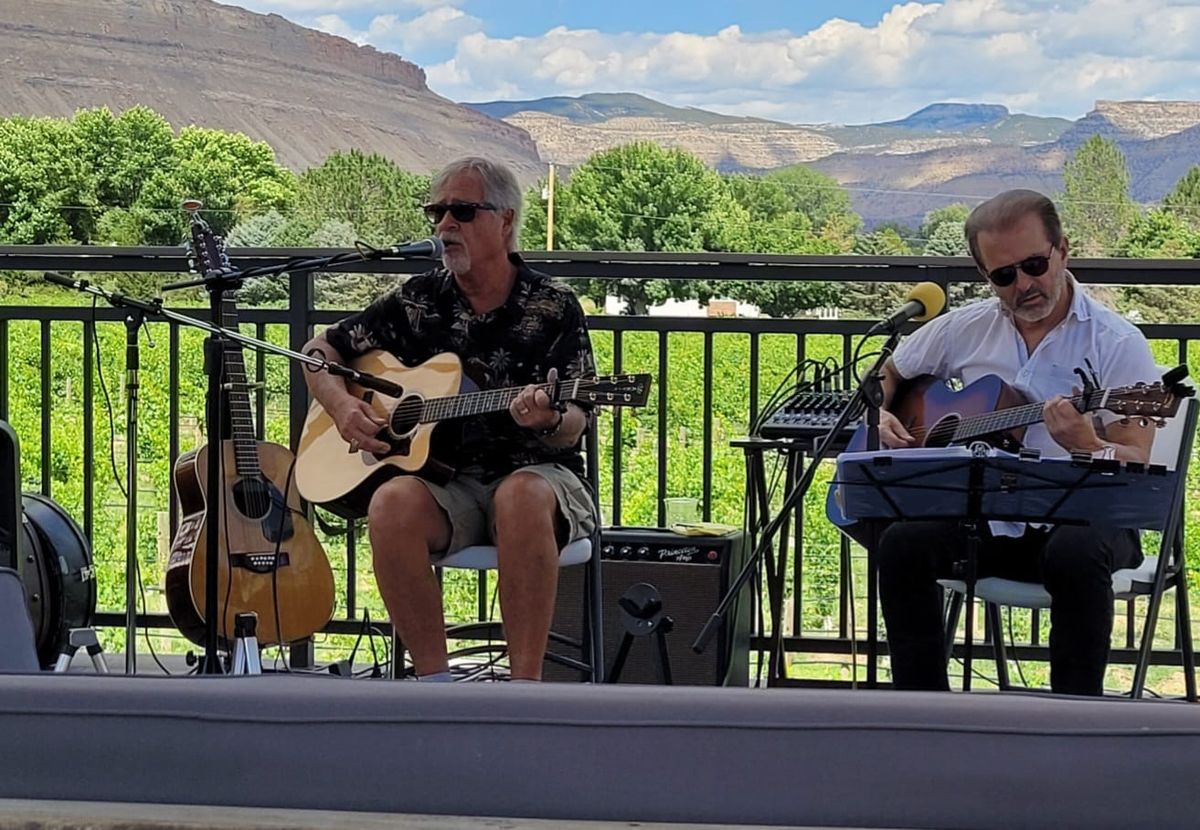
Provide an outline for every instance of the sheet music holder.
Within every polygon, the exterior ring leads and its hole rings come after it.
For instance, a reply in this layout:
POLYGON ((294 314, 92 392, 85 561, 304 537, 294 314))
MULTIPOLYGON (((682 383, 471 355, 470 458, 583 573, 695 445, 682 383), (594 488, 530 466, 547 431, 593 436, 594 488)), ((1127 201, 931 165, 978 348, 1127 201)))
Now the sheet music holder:
MULTIPOLYGON (((960 520, 968 533, 963 578, 966 585, 966 639, 964 657, 964 689, 970 689, 974 594, 983 521, 1011 521, 1057 524, 1101 524, 1105 526, 1161 530, 1166 516, 1162 505, 1174 496, 1178 472, 1159 464, 1125 463, 1082 456, 1042 459, 1036 451, 1013 455, 978 441, 969 447, 920 448, 844 453, 838 458, 836 480, 841 507, 849 518, 881 524, 909 520, 960 520)), ((872 628, 867 635, 873 641, 877 634, 872 628)))
POLYGON ((1173 494, 1177 473, 1163 465, 1130 463, 1086 457, 1041 458, 1035 453, 1012 454, 989 446, 982 450, 958 446, 843 453, 838 459, 837 482, 841 504, 847 516, 854 519, 901 520, 976 518, 989 520, 1063 524, 1098 524, 1096 516, 1104 516, 1104 526, 1161 530, 1164 520, 1163 502, 1173 494), (972 494, 969 480, 972 466, 980 467, 979 493, 972 494), (980 496, 977 512, 972 509, 972 495, 980 496))

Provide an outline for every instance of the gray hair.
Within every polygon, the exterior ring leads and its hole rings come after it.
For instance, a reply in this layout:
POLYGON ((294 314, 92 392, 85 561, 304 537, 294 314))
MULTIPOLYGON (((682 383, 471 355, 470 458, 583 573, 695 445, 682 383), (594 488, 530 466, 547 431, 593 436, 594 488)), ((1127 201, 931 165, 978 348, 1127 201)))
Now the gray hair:
POLYGON ((1033 214, 1038 216, 1042 223, 1048 240, 1057 247, 1063 237, 1061 221, 1054 203, 1046 196, 1036 191, 1024 189, 1015 189, 1003 192, 977 206, 970 214, 965 224, 965 233, 971 255, 982 272, 985 267, 981 260, 977 244, 978 235, 983 231, 1002 231, 1011 228, 1027 215, 1033 214))
POLYGON ((509 210, 513 212, 512 225, 507 243, 508 251, 518 251, 522 216, 523 196, 519 184, 513 171, 504 164, 480 157, 466 157, 450 162, 431 181, 431 193, 437 193, 449 178, 470 171, 478 175, 482 183, 484 200, 495 206, 500 211, 509 210))

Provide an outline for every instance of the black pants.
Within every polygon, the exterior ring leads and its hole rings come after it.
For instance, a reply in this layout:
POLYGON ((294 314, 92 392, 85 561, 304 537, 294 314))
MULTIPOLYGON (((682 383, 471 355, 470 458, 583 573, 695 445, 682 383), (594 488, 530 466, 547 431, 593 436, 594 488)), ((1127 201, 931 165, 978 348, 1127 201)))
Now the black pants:
MULTIPOLYGON (((1107 528, 1059 526, 1050 531, 1029 529, 1022 538, 993 537, 984 526, 977 577, 995 576, 1044 584, 1052 599, 1050 644, 1052 689, 1056 692, 1083 695, 1101 695, 1113 621, 1113 599, 1111 581, 1113 571, 1139 565, 1143 559, 1136 531, 1107 528)), ((916 521, 891 524, 881 535, 878 551, 880 594, 891 657, 893 685, 899 689, 945 690, 949 688, 945 659, 943 621, 943 591, 936 580, 960 576, 954 564, 966 558, 966 534, 959 522, 916 521)))

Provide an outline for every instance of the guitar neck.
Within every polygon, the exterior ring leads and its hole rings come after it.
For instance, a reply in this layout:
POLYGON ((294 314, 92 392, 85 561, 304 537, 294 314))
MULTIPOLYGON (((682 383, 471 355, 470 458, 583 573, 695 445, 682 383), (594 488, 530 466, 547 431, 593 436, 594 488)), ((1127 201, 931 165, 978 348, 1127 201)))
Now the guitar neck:
MULTIPOLYGON (((242 347, 235 342, 227 340, 223 356, 223 373, 227 384, 226 395, 230 413, 231 435, 235 450, 235 461, 238 474, 243 477, 255 477, 261 474, 252 410, 250 403, 242 347)), ((225 328, 236 329, 238 324, 235 300, 226 296, 222 310, 222 323, 225 328)))
MULTIPOLYGON (((423 403, 419 419, 421 423, 429 423, 461 417, 506 411, 525 387, 521 386, 474 392, 438 398, 427 399, 423 403)), ((581 381, 577 379, 557 384, 559 388, 558 400, 569 400, 577 396, 581 381)), ((536 384, 537 389, 545 393, 555 403, 555 383, 536 384)))
MULTIPOLYGON (((973 439, 1039 423, 1044 420, 1044 402, 1027 404, 963 418, 958 422, 950 443, 962 443, 973 439)), ((1095 391, 1090 396, 1078 395, 1067 398, 1082 412, 1086 412, 1103 408, 1109 389, 1095 391)))

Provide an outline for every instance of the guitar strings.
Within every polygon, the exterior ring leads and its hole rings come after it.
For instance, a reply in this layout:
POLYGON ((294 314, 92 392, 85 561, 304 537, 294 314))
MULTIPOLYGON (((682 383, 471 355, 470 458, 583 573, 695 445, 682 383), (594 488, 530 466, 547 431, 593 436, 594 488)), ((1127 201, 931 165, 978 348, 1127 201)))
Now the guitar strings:
MULTIPOLYGON (((525 387, 512 387, 503 389, 485 390, 453 396, 428 399, 413 399, 401 401, 392 411, 393 418, 399 415, 406 419, 416 418, 420 422, 434 421, 457 416, 483 413, 494 410, 501 404, 511 403, 525 387)), ((558 382, 558 386, 571 386, 576 392, 602 385, 598 379, 572 379, 558 382)), ((556 384, 545 383, 535 385, 536 389, 550 395, 556 384)))
MULTIPOLYGON (((916 427, 908 431, 914 439, 921 440, 928 434, 928 438, 935 439, 940 442, 945 438, 949 442, 959 435, 968 434, 983 436, 1022 425, 1026 417, 1041 413, 1044 403, 1031 403, 994 412, 972 416, 953 422, 940 422, 931 427, 916 427)), ((1084 401, 1088 394, 1080 394, 1065 398, 1073 404, 1084 401)))

